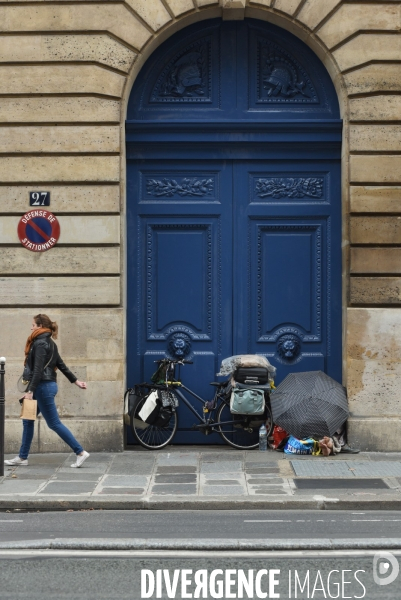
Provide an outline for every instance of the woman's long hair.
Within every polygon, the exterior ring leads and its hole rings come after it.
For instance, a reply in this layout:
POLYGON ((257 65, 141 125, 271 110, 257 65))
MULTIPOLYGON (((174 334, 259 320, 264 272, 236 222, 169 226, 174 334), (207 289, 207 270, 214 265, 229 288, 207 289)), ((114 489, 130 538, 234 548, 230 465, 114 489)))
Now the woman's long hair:
POLYGON ((56 322, 52 322, 50 318, 46 315, 44 314, 39 314, 33 317, 33 318, 37 326, 49 329, 52 331, 52 337, 53 339, 57 339, 58 331, 58 326, 56 322))

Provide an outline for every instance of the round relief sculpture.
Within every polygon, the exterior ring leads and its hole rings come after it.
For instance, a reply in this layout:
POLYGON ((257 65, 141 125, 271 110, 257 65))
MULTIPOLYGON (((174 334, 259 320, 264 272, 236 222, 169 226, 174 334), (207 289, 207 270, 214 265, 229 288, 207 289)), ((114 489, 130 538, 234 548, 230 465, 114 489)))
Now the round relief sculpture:
POLYGON ((168 341, 168 353, 177 359, 181 359, 186 357, 190 353, 191 347, 191 339, 187 334, 178 332, 171 335, 168 341))
POLYGON ((287 362, 293 361, 299 356, 301 349, 301 344, 300 339, 296 336, 291 334, 287 334, 282 336, 278 339, 277 346, 277 352, 281 359, 287 362))

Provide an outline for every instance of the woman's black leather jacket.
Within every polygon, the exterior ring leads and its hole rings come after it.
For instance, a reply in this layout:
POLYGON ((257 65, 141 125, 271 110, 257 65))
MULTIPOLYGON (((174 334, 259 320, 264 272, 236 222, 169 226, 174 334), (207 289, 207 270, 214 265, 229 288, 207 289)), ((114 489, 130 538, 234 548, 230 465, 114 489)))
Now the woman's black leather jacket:
POLYGON ((56 369, 58 369, 68 378, 71 383, 77 382, 77 377, 71 372, 62 360, 59 354, 57 346, 51 338, 50 333, 45 333, 38 336, 33 342, 27 358, 27 365, 32 373, 32 377, 27 392, 34 392, 41 381, 57 381, 56 369))

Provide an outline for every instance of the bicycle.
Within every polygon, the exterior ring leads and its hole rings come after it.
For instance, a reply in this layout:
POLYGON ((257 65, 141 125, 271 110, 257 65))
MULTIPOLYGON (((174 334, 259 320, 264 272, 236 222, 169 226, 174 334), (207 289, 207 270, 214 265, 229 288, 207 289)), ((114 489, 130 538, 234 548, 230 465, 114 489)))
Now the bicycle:
POLYGON ((211 385, 216 387, 213 401, 206 401, 182 383, 180 375, 181 366, 188 364, 193 364, 192 361, 182 360, 163 359, 155 362, 159 364, 157 373, 161 370, 166 373, 164 380, 156 383, 143 383, 135 386, 136 393, 139 399, 132 409, 130 417, 130 424, 133 435, 139 444, 148 449, 161 449, 171 442, 177 430, 178 424, 178 417, 176 409, 179 405, 179 399, 183 402, 199 422, 191 428, 207 435, 217 431, 226 443, 237 449, 252 449, 259 446, 259 427, 265 422, 268 436, 272 433, 274 424, 270 406, 269 394, 270 386, 262 386, 265 392, 265 412, 260 415, 234 415, 230 413, 231 380, 223 382, 212 382, 211 385), (171 416, 163 426, 148 424, 138 416, 148 396, 153 390, 161 393, 163 404, 169 405, 171 409, 171 416), (202 416, 184 395, 181 390, 191 395, 202 405, 202 416), (174 377, 178 366, 178 378, 174 377))

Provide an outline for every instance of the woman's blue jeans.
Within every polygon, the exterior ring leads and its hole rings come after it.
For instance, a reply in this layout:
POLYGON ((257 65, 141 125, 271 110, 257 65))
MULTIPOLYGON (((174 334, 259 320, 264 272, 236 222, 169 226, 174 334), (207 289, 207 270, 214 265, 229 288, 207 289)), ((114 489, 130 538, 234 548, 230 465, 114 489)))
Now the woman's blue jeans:
MULTIPOLYGON (((62 424, 59 418, 55 403, 55 399, 58 389, 57 383, 52 381, 41 381, 37 387, 34 395, 38 405, 38 410, 43 416, 49 428, 57 433, 64 442, 69 445, 74 452, 78 455, 83 451, 82 447, 73 436, 69 429, 62 424)), ((19 454, 21 459, 27 459, 29 454, 30 449, 34 433, 34 427, 35 421, 23 419, 23 431, 22 442, 19 454)))

